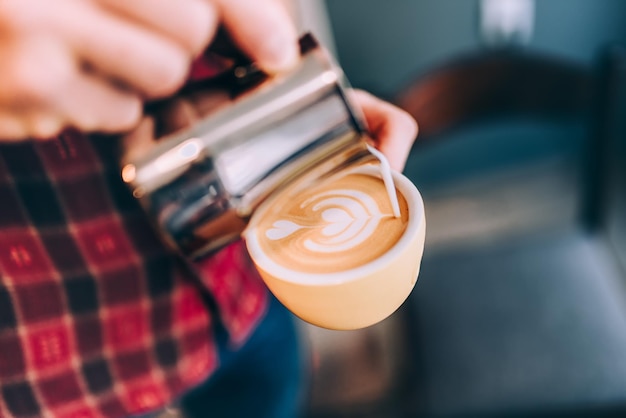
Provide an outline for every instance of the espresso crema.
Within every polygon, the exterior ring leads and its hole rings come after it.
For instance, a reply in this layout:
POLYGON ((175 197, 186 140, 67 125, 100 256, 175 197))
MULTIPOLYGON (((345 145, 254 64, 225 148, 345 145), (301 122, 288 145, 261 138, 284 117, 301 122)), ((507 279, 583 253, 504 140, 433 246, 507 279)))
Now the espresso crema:
POLYGON ((353 171, 341 177, 328 180, 295 194, 288 193, 274 202, 260 217, 255 219, 254 232, 260 254, 253 254, 253 258, 266 257, 274 264, 295 272, 310 273, 335 273, 359 267, 380 257, 392 248, 404 234, 408 220, 408 206, 404 197, 397 192, 400 209, 400 217, 394 217, 392 206, 383 181, 378 177, 353 171))

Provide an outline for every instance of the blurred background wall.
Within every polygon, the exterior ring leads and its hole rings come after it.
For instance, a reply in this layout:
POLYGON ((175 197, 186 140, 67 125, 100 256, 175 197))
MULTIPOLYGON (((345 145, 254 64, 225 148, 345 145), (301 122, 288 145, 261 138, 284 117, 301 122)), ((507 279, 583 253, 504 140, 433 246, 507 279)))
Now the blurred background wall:
MULTIPOLYGON (((353 85, 389 97, 395 95, 403 85, 426 68, 459 53, 480 47, 482 43, 480 27, 480 0, 326 0, 327 7, 340 61, 353 85)), ((598 46, 613 40, 626 41, 626 0, 536 0, 535 5, 534 29, 528 46, 584 61, 592 59, 598 46)))
MULTIPOLYGON (((421 74, 461 54, 488 46, 481 28, 482 17, 481 8, 487 0, 326 0, 326 6, 339 60, 352 84, 393 101, 402 90, 421 74)), ((411 157, 406 174, 419 185, 421 191, 441 190, 444 184, 502 169, 509 169, 529 162, 552 161, 568 162, 579 158, 584 151, 581 144, 585 133, 580 126, 554 127, 547 125, 523 124, 513 127, 508 122, 476 128, 415 152, 411 157), (508 141, 502 141, 503 134, 507 136, 508 141)), ((491 0, 498 5, 505 3, 524 3, 532 5, 532 29, 523 47, 589 64, 604 45, 614 41, 626 43, 626 0, 491 0)))

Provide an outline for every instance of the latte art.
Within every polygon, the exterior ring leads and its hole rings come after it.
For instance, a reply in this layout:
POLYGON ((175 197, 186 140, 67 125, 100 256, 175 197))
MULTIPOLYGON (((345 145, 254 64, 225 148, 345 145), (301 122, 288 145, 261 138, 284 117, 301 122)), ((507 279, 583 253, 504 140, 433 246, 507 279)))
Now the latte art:
POLYGON ((311 226, 303 225, 287 220, 279 220, 273 223, 273 228, 267 230, 266 237, 270 240, 281 240, 305 228, 302 245, 308 250, 321 253, 330 253, 349 250, 359 245, 372 236, 383 217, 392 216, 381 213, 376 201, 366 194, 357 190, 341 189, 316 195, 301 204, 299 209, 306 210, 309 205, 313 213, 319 213, 319 223, 311 226))
POLYGON ((358 173, 351 173, 342 177, 302 191, 273 205, 256 223, 255 232, 261 252, 275 264, 296 272, 313 273, 330 273, 356 268, 377 258, 386 252, 401 238, 408 220, 407 201, 398 193, 401 216, 396 219, 383 181, 377 177, 358 173))

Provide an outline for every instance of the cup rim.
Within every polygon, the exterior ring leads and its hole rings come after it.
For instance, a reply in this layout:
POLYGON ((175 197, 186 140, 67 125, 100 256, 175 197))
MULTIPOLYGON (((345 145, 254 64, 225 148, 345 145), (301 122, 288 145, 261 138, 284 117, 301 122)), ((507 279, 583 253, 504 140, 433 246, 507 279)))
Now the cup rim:
MULTIPOLYGON (((407 202, 409 215, 405 232, 390 250, 381 256, 363 265, 350 269, 332 273, 307 273, 287 268, 276 263, 266 256, 260 261, 253 255, 260 252, 260 246, 257 236, 257 229, 251 218, 249 227, 243 233, 247 248, 254 264, 278 280, 299 285, 320 286, 336 285, 358 280, 380 270, 394 261, 408 247, 425 223, 425 214, 422 196, 414 184, 405 176, 397 171, 391 170, 395 186, 405 198, 407 202)), ((380 176, 380 170, 374 167, 361 167, 365 173, 380 176)), ((268 201, 258 209, 253 218, 257 215, 261 216, 273 202, 268 201)))

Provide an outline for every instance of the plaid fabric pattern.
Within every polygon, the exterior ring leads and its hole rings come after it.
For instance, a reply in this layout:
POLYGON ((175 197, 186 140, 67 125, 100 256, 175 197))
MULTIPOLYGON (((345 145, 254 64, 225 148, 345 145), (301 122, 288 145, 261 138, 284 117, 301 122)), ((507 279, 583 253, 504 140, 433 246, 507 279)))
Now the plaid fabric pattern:
POLYGON ((219 319, 228 331, 233 344, 241 344, 261 317, 266 305, 266 289, 252 267, 242 244, 238 242, 196 265, 200 280, 186 272, 176 258, 161 244, 137 204, 122 184, 116 162, 116 143, 109 138, 88 138, 77 132, 70 131, 51 141, 0 144, 0 418, 19 417, 53 417, 72 418, 125 417, 162 407, 187 389, 208 377, 218 364, 211 329, 219 319))

